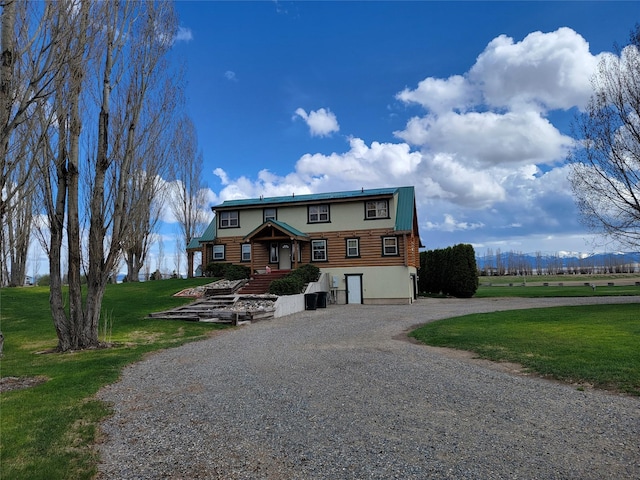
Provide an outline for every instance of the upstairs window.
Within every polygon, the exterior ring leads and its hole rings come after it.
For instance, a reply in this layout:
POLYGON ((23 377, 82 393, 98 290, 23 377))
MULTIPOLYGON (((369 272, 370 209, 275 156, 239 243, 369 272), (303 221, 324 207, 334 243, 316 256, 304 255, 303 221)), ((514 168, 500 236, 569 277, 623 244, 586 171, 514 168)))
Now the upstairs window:
POLYGON ((385 256, 398 256, 398 250, 397 237, 382 237, 383 244, 383 248, 382 255, 385 256))
POLYGON ((277 220, 277 209, 275 208, 265 208, 263 211, 263 221, 266 222, 272 220, 277 220))
POLYGON ((235 228, 239 227, 239 211, 224 211, 219 213, 219 228, 235 228))
POLYGON ((377 201, 367 201, 365 205, 365 219, 374 219, 389 218, 388 200, 379 200, 377 201))
POLYGON ((359 248, 359 239, 357 238, 350 238, 346 239, 346 256, 349 257, 360 257, 359 248))
POLYGON ((308 207, 308 223, 316 223, 329 222, 329 204, 322 204, 320 205, 313 205, 308 207))

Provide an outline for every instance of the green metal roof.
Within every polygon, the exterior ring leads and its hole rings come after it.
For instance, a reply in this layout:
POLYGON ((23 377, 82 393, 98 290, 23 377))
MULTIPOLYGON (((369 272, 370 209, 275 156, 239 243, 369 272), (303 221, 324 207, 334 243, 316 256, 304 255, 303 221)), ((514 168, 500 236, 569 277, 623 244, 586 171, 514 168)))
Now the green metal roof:
POLYGON ((305 233, 287 224, 287 223, 275 220, 270 220, 270 222, 282 229, 290 233, 295 236, 303 237, 307 237, 309 236, 305 233))
POLYGON ((395 231, 411 231, 413 228, 415 201, 415 196, 414 187, 399 187, 397 190, 397 201, 396 218, 395 231))
POLYGON ((188 250, 195 249, 199 249, 200 247, 200 237, 196 237, 192 238, 186 248, 188 250))
POLYGON ((216 239, 217 235, 217 220, 218 219, 214 218, 209 225, 202 235, 199 239, 200 242, 213 241, 216 239))
MULTIPOLYGON (((364 189, 353 191, 322 193, 299 195, 292 194, 292 196, 270 197, 247 199, 227 200, 217 206, 213 207, 214 210, 218 208, 251 207, 262 205, 272 205, 288 203, 298 203, 335 200, 365 197, 381 195, 394 195, 399 188, 381 188, 379 189, 364 189)), ((403 187, 412 189, 414 187, 403 187)))
POLYGON ((217 223, 216 218, 214 218, 200 237, 193 237, 185 249, 189 250, 194 249, 199 249, 202 243, 207 241, 211 242, 215 240, 217 235, 217 223))

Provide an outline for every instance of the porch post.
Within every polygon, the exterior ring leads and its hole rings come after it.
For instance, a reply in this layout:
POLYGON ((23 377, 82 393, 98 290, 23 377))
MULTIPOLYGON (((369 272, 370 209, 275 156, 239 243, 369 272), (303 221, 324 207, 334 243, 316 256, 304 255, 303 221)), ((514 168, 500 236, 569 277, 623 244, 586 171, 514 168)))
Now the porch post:
POLYGON ((251 269, 250 273, 249 278, 253 278, 254 272, 254 256, 253 247, 254 243, 252 238, 250 241, 250 269, 251 269))
POLYGON ((404 266, 408 266, 409 265, 408 248, 407 235, 405 234, 403 234, 404 252, 404 266))
POLYGON ((192 251, 187 251, 188 261, 187 274, 187 278, 193 278, 193 270, 194 256, 194 252, 192 251))

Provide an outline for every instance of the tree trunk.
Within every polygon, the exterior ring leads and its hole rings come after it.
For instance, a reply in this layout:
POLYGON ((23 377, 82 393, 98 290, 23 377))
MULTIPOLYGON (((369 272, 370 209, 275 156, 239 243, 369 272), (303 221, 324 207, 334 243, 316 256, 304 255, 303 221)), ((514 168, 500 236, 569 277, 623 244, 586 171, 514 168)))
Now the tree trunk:
MULTIPOLYGON (((0 191, 3 195, 0 195, 0 249, 2 249, 3 265, 3 273, 6 273, 6 254, 5 234, 4 229, 8 199, 4 195, 7 178, 7 166, 8 144, 10 135, 9 122, 12 105, 12 85, 14 58, 14 29, 16 13, 16 2, 9 2, 3 5, 2 10, 0 33, 0 150, 0 191)), ((6 274, 1 274, 0 279, 0 287, 4 283, 6 274)))

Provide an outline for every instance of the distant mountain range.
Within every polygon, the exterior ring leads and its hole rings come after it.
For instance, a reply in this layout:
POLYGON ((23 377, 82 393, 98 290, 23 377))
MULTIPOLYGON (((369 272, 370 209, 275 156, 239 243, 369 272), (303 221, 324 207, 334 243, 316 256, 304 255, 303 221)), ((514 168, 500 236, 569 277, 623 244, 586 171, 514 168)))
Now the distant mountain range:
POLYGON ((542 273, 640 273, 640 252, 625 252, 599 253, 587 255, 576 252, 540 253, 520 253, 511 251, 490 255, 476 255, 476 262, 480 271, 490 271, 500 270, 504 273, 519 274, 523 271, 536 273, 539 269, 542 273))

